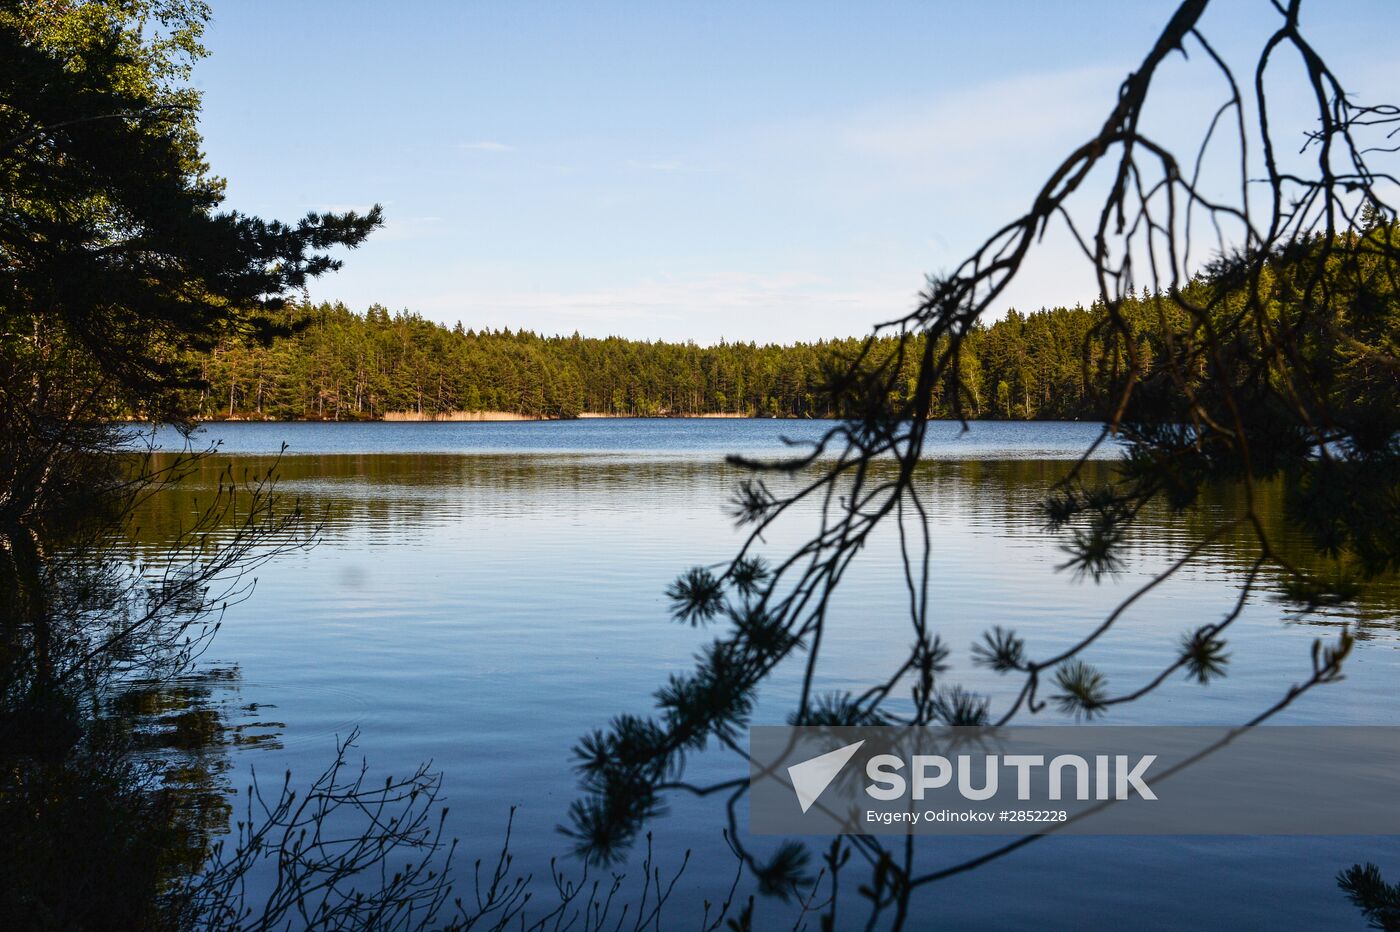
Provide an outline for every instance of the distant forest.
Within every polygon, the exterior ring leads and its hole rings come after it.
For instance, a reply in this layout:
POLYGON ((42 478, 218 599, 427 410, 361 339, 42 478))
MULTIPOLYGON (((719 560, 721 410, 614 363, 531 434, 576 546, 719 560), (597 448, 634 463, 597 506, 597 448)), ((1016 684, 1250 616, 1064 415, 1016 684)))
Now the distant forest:
MULTIPOLYGON (((285 313, 302 328, 265 346, 227 339, 199 360, 207 386, 190 398, 191 413, 200 418, 361 420, 383 418, 387 412, 432 417, 459 411, 498 411, 529 417, 736 415, 821 418, 846 415, 825 386, 865 345, 864 337, 782 345, 724 342, 714 346, 578 336, 542 336, 529 331, 483 330, 444 326, 408 312, 392 313, 377 304, 361 315, 340 304, 297 305, 285 313)), ((1102 418, 1113 373, 1122 370, 1120 350, 1090 342, 1092 366, 1085 372, 1084 342, 1105 309, 1096 306, 1009 313, 989 325, 979 325, 963 346, 963 411, 969 417, 1011 419, 1102 418)), ((1156 320, 1160 303, 1145 297, 1122 308, 1123 315, 1147 322, 1156 320)), ((898 350, 898 338, 888 337, 874 343, 867 361, 878 366, 898 350)), ((910 391, 921 336, 905 349, 910 391)), ((939 397, 941 417, 952 414, 950 395, 939 397)), ((1141 349, 1151 358, 1151 341, 1144 337, 1141 349)))

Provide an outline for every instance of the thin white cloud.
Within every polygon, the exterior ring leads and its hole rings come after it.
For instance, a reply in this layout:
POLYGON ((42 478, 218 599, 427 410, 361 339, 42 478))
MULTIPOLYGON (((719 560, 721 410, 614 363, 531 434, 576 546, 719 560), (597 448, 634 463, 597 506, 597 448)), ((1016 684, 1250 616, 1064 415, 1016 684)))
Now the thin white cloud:
POLYGON ((464 150, 494 152, 511 152, 516 151, 514 146, 491 140, 478 141, 458 144, 458 148, 464 150))
POLYGON ((971 87, 921 105, 867 114, 850 122, 841 141, 851 149, 882 158, 923 161, 931 157, 941 161, 986 155, 1004 148, 1030 146, 1095 127, 1111 107, 1124 72, 1120 67, 1097 66, 1020 76, 971 87))
POLYGON ((1049 169, 1073 141, 1096 129, 1113 104, 1124 69, 1111 66, 1096 66, 1025 75, 956 89, 919 100, 908 100, 791 121, 768 128, 755 142, 749 159, 769 163, 762 166, 792 185, 823 191, 828 199, 860 203, 872 196, 966 191, 969 186, 989 182, 1025 182, 1049 169))

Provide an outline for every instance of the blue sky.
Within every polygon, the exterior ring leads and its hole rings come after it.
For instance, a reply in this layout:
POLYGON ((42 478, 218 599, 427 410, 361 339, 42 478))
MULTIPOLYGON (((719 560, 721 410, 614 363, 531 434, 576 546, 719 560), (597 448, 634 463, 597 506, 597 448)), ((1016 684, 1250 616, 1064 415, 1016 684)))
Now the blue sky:
MULTIPOLYGON (((666 339, 788 341, 857 334, 910 308, 926 274, 950 267, 1000 224, 1020 213, 1050 169, 1103 119, 1125 72, 1138 61, 1176 5, 1168 0, 1046 2, 680 3, 514 3, 216 0, 207 58, 194 76, 205 97, 203 128, 210 162, 229 182, 229 207, 288 220, 310 210, 385 205, 389 225, 311 292, 362 309, 372 302, 470 326, 666 339)), ((1372 98, 1400 85, 1400 4, 1390 0, 1331 0, 1308 4, 1314 39, 1354 88, 1372 98)), ((1006 299, 1022 309, 1093 298, 1093 283, 1064 243, 1048 242, 1006 299)), ((1206 23, 1222 49, 1247 51, 1269 9, 1266 0, 1218 0, 1206 23)), ((1160 117, 1167 134, 1181 129, 1211 90, 1188 63, 1178 63, 1160 117)))

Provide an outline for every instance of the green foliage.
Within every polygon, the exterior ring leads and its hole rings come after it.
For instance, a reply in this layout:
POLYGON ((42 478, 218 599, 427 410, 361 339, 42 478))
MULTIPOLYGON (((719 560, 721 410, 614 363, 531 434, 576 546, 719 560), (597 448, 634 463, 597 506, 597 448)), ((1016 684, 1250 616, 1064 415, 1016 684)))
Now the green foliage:
POLYGON ((770 573, 766 562, 761 557, 753 556, 747 556, 736 560, 729 574, 729 578, 740 593, 745 596, 750 596, 756 593, 760 585, 769 577, 770 573))
POLYGON ((1229 659, 1225 641, 1215 636, 1210 628, 1203 628, 1184 636, 1182 640, 1182 656, 1189 676, 1202 685, 1225 675, 1229 659))
POLYGON ((788 716, 788 724, 796 726, 825 726, 829 727, 880 726, 890 724, 889 720, 880 710, 861 703, 851 693, 824 693, 816 696, 805 714, 793 713, 788 716))
POLYGON ((0 17, 0 191, 0 348, 15 368, 43 369, 51 365, 53 344, 65 348, 126 405, 145 412, 159 405, 162 391, 196 381, 182 353, 206 349, 230 335, 265 340, 290 330, 291 321, 268 317, 285 306, 285 295, 340 264, 323 251, 335 245, 358 245, 379 222, 379 214, 309 215, 292 226, 217 210, 222 190, 206 176, 190 131, 194 101, 167 88, 172 66, 164 53, 139 57, 129 50, 139 23, 102 30, 90 25, 83 42, 65 40, 55 17, 37 16, 37 23, 54 28, 33 38, 0 17))
POLYGON ((197 0, 152 0, 43 3, 32 0, 0 8, 0 427, 0 525, 34 521, 53 512, 59 492, 85 461, 109 453, 117 443, 100 422, 119 413, 177 421, 183 414, 180 390, 200 384, 200 373, 189 357, 229 339, 264 343, 299 326, 286 312, 287 295, 340 264, 327 250, 358 245, 380 222, 380 213, 307 216, 291 225, 219 210, 224 186, 207 172, 197 135, 198 95, 185 84, 190 65, 204 52, 198 42, 208 10, 197 0))
POLYGON ((656 700, 670 735, 686 736, 685 745, 694 750, 702 749, 711 735, 730 741, 738 740, 738 731, 747 724, 753 701, 753 691, 746 680, 743 659, 731 644, 717 640, 701 654, 694 674, 673 674, 666 685, 657 691, 656 700))
POLYGON ((1104 675, 1086 662, 1076 658, 1063 664, 1056 669, 1055 682, 1061 691, 1052 697, 1058 707, 1067 714, 1073 714, 1076 718, 1091 719, 1103 711, 1104 702, 1107 697, 1107 681, 1104 675))
MULTIPOLYGON (((543 336, 532 332, 443 326, 406 311, 393 314, 377 304, 361 315, 338 303, 291 307, 278 317, 287 330, 306 324, 268 347, 232 336, 194 358, 206 385, 186 400, 186 411, 200 418, 359 420, 400 412, 430 418, 458 411, 500 411, 529 417, 711 415, 719 414, 811 418, 868 416, 885 407, 898 409, 912 398, 922 338, 883 337, 870 343, 853 338, 780 345, 722 342, 714 346, 579 336, 543 336), (868 387, 852 381, 850 370, 858 358, 858 369, 898 386, 876 411, 868 408, 868 387)), ((1086 375, 1079 355, 1086 340, 1097 356, 1115 353, 1090 335, 1102 307, 1051 308, 1024 315, 1015 312, 971 332, 963 344, 965 385, 963 412, 971 417, 1071 419, 1104 417, 1110 384, 1086 375), (1007 386, 1002 404, 976 386, 983 383, 1007 386)), ((940 392, 929 416, 955 417, 951 392, 940 392)))
MULTIPOLYGON (((1124 306, 1159 308, 1161 321, 1144 329, 1127 313, 1117 331, 1143 335, 1133 383, 1124 385, 1119 432, 1128 447, 1117 481, 1091 489, 1070 482, 1046 503, 1047 525, 1067 531, 1068 568, 1095 579, 1118 570, 1137 512, 1150 499, 1181 511, 1195 508, 1204 490, 1214 484, 1243 483, 1253 496, 1262 483, 1281 479, 1287 524, 1306 537, 1314 552, 1333 561, 1332 571, 1318 576, 1287 566, 1280 586, 1286 598, 1309 610, 1353 600, 1363 585, 1400 568, 1400 379, 1396 378, 1400 314, 1400 224, 1372 203, 1349 230, 1295 237, 1270 250, 1227 254, 1201 276, 1168 294, 1125 298, 1124 306)), ((1266 557, 1275 559, 1277 544, 1261 538, 1266 557)))
POLYGON ((804 846, 796 842, 784 841, 767 861, 757 866, 754 871, 761 893, 786 901, 797 894, 801 888, 812 883, 806 869, 811 856, 804 846))
POLYGON ((971 692, 958 685, 940 688, 934 696, 932 707, 937 721, 949 726, 968 727, 980 727, 988 724, 990 699, 971 692))
POLYGON ((1400 930, 1400 887, 1386 883, 1378 867, 1371 862, 1364 866, 1357 864, 1337 874, 1337 884, 1353 905, 1359 908, 1367 919, 1370 928, 1381 930, 1400 930))
MULTIPOLYGON (((927 337, 919 334, 826 340, 785 345, 671 343, 448 326, 374 304, 362 315, 339 303, 289 306, 271 317, 281 337, 268 346, 233 332, 191 358, 205 384, 183 400, 186 412, 200 418, 359 420, 400 412, 432 419, 459 411, 500 411, 528 417, 733 415, 854 419, 876 441, 913 410, 927 337)), ((1199 336, 1217 324, 1190 318, 1169 296, 1144 292, 1119 300, 1113 327, 1105 304, 1015 311, 991 323, 977 323, 957 339, 957 371, 947 370, 929 394, 926 416, 1001 419, 1109 419, 1131 377, 1137 387, 1124 425, 1130 439, 1148 447, 1190 452, 1196 435, 1180 417, 1186 399, 1205 400, 1198 387, 1212 383, 1213 369, 1199 358, 1185 358, 1179 329, 1199 336)), ((1380 281, 1347 298, 1365 313, 1347 315, 1334 324, 1329 377, 1343 386, 1357 423, 1388 423, 1393 378, 1383 363, 1399 351, 1390 345, 1395 303, 1380 281)), ((1210 307, 1222 326, 1236 316, 1245 286, 1234 264, 1222 261, 1186 287, 1178 298, 1210 307)), ((1179 507, 1187 507, 1209 472, 1190 456, 1143 456, 1136 465, 1155 474, 1161 491, 1179 507)), ((1080 501, 1066 501, 1066 518, 1085 507, 1102 509, 1109 503, 1086 492, 1080 501)), ((1384 448, 1384 424, 1373 431, 1369 448, 1384 448)), ((949 351, 951 338, 943 335, 932 348, 935 357, 949 351)), ((1106 572, 1101 560, 1091 556, 1084 570, 1106 572)), ((1265 284, 1283 282, 1288 276, 1276 270, 1265 284)), ((1326 514, 1321 502, 1303 503, 1299 505, 1326 514)), ((1369 234, 1379 245, 1386 234, 1378 227, 1369 234)))
POLYGON ((1024 669, 1026 662, 1024 641, 1012 631, 997 625, 990 631, 984 633, 982 641, 973 645, 972 656, 974 664, 987 667, 1001 673, 1024 669))
POLYGON ((673 614, 676 620, 696 625, 711 620, 724 606, 722 582, 707 569, 696 566, 678 578, 668 589, 666 594, 671 601, 673 614))
MULTIPOLYGON (((755 649, 761 655, 777 655, 785 652, 796 644, 796 639, 774 615, 758 605, 746 602, 741 606, 728 606, 727 611, 732 621, 734 634, 755 649)), ((749 596, 736 581, 735 588, 745 599, 749 596)))

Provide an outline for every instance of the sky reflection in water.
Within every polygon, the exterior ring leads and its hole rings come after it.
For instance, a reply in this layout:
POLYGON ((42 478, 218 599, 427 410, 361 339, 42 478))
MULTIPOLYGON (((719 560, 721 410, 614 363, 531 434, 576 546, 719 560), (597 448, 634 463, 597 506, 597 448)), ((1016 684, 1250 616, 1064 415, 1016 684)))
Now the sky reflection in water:
MULTIPOLYGON (((648 712, 653 691, 712 635, 669 622, 663 590, 681 569, 731 556, 739 540, 723 507, 741 471, 720 462, 724 451, 777 452, 777 434, 812 437, 821 425, 782 421, 582 421, 544 424, 242 424, 214 426, 198 440, 222 439, 222 451, 190 488, 161 496, 141 522, 147 545, 193 507, 192 497, 223 463, 262 468, 285 438, 281 488, 327 522, 322 545, 263 567, 254 598, 232 609, 206 660, 212 669, 238 668, 234 706, 281 725, 276 739, 235 746, 230 784, 241 789, 250 766, 271 777, 288 768, 309 781, 329 760, 335 735, 361 728, 360 748, 375 772, 402 772, 428 757, 446 774, 450 832, 462 839, 467 883, 474 858, 495 855, 509 806, 517 804, 516 863, 547 882, 547 859, 567 847, 556 831, 577 791, 568 753, 575 739, 621 712, 648 712)), ((1360 927, 1361 922, 1332 884, 1336 870, 1367 859, 1400 871, 1398 839, 1051 839, 922 893, 924 904, 950 926, 1092 927, 1133 915, 1135 927, 1198 925, 1360 927)), ((1126 574, 1099 587, 1055 571, 1064 558, 1035 506, 1096 430, 1088 424, 976 424, 969 435, 937 424, 934 462, 921 479, 933 520, 933 602, 957 682, 988 693, 1004 708, 1010 683, 968 664, 973 639, 996 623, 1018 629, 1033 655, 1049 653, 1092 626, 1128 591, 1177 554, 1190 526, 1163 514, 1149 514, 1126 574)), ((1310 642, 1332 618, 1298 624, 1266 595, 1254 601, 1234 628, 1229 677, 1206 688, 1175 680, 1148 700, 1115 710, 1110 723, 1234 723, 1257 713, 1306 672, 1310 642)), ((1226 541, 1141 603, 1089 656, 1120 690, 1146 681, 1173 655, 1181 633, 1225 614, 1249 555, 1238 541, 1226 541)), ((824 689, 864 689, 902 660, 910 635, 893 535, 886 534, 863 553, 835 600, 819 673, 824 689)), ((1392 699, 1398 671, 1396 592, 1382 588, 1363 606, 1365 633, 1342 684, 1316 690, 1282 721, 1400 724, 1392 699)), ((694 848, 673 917, 727 889, 733 866, 719 836, 721 802, 678 798, 655 828, 663 868, 694 848)), ((755 722, 781 723, 796 695, 797 671, 788 669, 764 688, 755 722)), ((985 849, 989 840, 924 839, 924 864, 931 868, 985 849)), ((742 775, 743 762, 715 753, 696 760, 688 775, 696 781, 742 775)), ((807 510, 770 535, 764 553, 780 555, 814 525, 807 510)), ((1222 490, 1204 506, 1226 514, 1239 503, 1222 490)))

